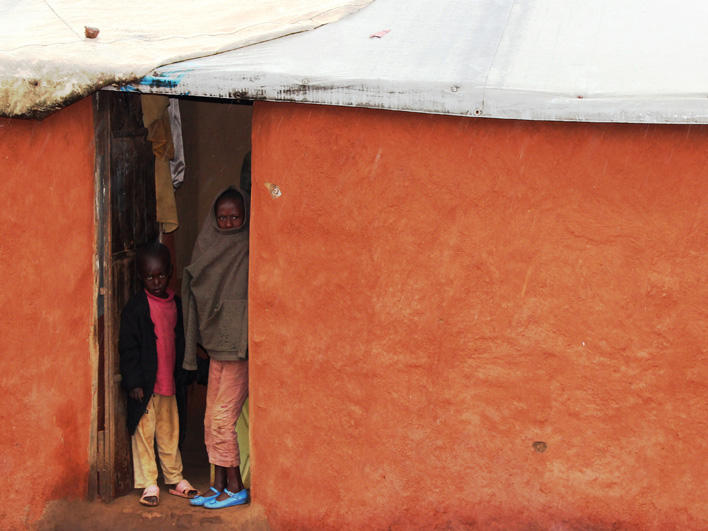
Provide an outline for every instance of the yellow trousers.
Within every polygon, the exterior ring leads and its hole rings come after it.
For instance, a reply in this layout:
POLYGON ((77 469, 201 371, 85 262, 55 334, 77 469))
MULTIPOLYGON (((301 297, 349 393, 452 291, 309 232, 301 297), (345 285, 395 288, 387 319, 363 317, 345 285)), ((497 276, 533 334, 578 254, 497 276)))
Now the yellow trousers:
POLYGON ((169 485, 175 484, 183 479, 182 473, 183 469, 180 451, 178 447, 179 437, 179 422, 176 397, 153 394, 132 438, 131 442, 133 458, 134 480, 134 488, 143 488, 157 484, 157 469, 154 448, 156 439, 160 464, 165 482, 169 485))

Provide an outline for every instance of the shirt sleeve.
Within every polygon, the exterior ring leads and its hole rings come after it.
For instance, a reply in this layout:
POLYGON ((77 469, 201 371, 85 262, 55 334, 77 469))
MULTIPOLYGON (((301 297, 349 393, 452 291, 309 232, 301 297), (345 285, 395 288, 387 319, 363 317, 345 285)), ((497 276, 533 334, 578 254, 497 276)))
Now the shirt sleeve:
POLYGON ((125 389, 129 390, 139 387, 144 387, 141 364, 141 348, 138 321, 137 316, 133 313, 128 311, 127 307, 121 312, 121 317, 118 348, 120 357, 120 370, 122 378, 122 384, 125 389))

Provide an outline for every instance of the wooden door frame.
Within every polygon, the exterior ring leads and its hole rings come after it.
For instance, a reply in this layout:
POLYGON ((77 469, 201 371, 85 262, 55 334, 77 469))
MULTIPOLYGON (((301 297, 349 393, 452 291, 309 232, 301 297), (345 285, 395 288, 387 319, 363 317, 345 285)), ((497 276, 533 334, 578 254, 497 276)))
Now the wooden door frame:
POLYGON ((108 131, 98 91, 92 95, 92 121, 94 129, 94 224, 95 230, 94 279, 92 327, 92 334, 90 348, 90 363, 92 375, 91 384, 91 408, 89 446, 89 472, 87 494, 88 500, 93 501, 98 495, 98 473, 105 468, 103 461, 103 433, 99 434, 99 392, 102 387, 99 383, 102 373, 100 362, 104 346, 102 340, 104 332, 101 316, 105 314, 105 279, 105 248, 106 244, 104 240, 106 216, 104 174, 111 169, 104 166, 108 147, 107 138, 108 131))
POLYGON ((110 481, 113 471, 113 449, 111 443, 111 423, 107 421, 113 415, 114 401, 107 396, 112 388, 110 371, 106 369, 113 360, 113 349, 107 347, 106 338, 111 338, 110 319, 105 318, 108 312, 107 286, 111 285, 110 255, 111 251, 110 180, 111 175, 110 160, 110 109, 107 95, 98 91, 93 96, 95 143, 95 193, 96 215, 96 285, 97 289, 95 326, 98 349, 98 358, 95 365, 94 380, 94 392, 95 413, 92 417, 92 442, 96 453, 95 462, 89 484, 89 497, 95 497, 100 493, 103 500, 107 502, 113 500, 113 490, 110 481), (105 418, 99 419, 99 409, 103 412, 105 418), (99 322, 99 314, 104 317, 99 322), (104 405, 99 408, 99 402, 104 405))

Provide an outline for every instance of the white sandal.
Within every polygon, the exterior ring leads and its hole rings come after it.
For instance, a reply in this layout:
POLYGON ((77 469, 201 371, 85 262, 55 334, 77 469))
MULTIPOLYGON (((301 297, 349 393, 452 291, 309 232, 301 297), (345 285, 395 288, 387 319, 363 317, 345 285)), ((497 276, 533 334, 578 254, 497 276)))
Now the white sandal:
POLYGON ((191 499, 195 497, 198 493, 197 489, 194 488, 186 479, 182 479, 173 489, 169 489, 169 494, 185 498, 191 499))
POLYGON ((145 488, 138 502, 146 506, 153 507, 158 506, 159 502, 160 491, 157 485, 152 485, 145 488), (148 498, 153 497, 157 500, 155 502, 149 501, 148 502, 148 498))

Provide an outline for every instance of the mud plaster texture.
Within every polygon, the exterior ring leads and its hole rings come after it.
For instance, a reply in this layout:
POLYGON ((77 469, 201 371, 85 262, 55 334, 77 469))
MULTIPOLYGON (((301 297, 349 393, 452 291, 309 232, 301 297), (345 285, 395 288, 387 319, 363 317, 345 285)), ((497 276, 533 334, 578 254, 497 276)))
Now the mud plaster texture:
POLYGON ((94 133, 90 100, 83 100, 42 121, 0 119, 0 229, 0 291, 2 354, 0 358, 0 395, 5 398, 5 405, 0 412, 0 474, 6 486, 0 510, 1 529, 26 529, 34 524, 49 499, 85 497, 87 487, 91 406, 90 334, 93 312, 94 206, 94 133))
POLYGON ((253 189, 250 305, 253 495, 265 508, 273 528, 362 529, 383 528, 580 529, 699 529, 708 527, 708 413, 708 306, 708 127, 550 123, 474 119, 289 104, 255 102, 253 129, 253 189), (264 182, 276 184, 283 195, 274 199, 264 182))

